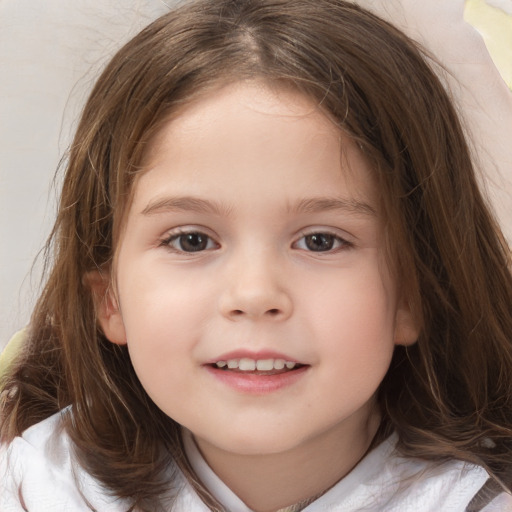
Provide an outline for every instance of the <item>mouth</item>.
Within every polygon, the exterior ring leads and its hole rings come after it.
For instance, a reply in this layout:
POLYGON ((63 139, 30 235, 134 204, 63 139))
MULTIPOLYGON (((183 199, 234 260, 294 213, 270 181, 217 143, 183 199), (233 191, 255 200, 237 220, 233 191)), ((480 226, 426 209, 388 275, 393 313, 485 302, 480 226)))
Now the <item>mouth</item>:
POLYGON ((303 380, 311 367, 309 364, 304 364, 290 359, 283 354, 265 352, 255 353, 242 353, 245 351, 238 351, 218 356, 219 358, 208 361, 204 366, 213 377, 223 384, 239 393, 247 395, 262 396, 288 388, 303 380))
POLYGON ((209 365, 212 369, 242 374, 260 375, 265 376, 278 375, 292 372, 307 366, 303 364, 279 358, 255 359, 245 357, 243 358, 236 358, 217 361, 209 365))

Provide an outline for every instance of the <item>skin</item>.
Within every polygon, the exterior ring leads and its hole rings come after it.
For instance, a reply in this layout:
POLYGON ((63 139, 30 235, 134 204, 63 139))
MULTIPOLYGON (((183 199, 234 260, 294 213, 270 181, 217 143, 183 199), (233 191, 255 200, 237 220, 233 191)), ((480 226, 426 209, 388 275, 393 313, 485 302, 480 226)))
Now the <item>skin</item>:
POLYGON ((127 344, 136 372, 148 394, 163 411, 192 432, 200 450, 213 470, 251 509, 261 512, 275 510, 322 492, 348 473, 366 452, 380 420, 374 395, 388 368, 395 344, 414 343, 418 332, 383 258, 382 221, 368 163, 349 137, 341 133, 313 103, 294 92, 272 89, 259 82, 242 82, 225 86, 193 103, 162 129, 147 156, 147 170, 138 178, 117 251, 114 271, 115 289, 100 306, 100 322, 107 337, 114 343, 127 344), (297 378, 280 388, 266 393, 256 386, 251 393, 226 384, 208 364, 230 351, 276 351, 306 366, 297 378), (186 252, 182 232, 200 232, 206 238, 205 250, 186 252), (312 250, 306 235, 328 233, 326 250, 312 250))

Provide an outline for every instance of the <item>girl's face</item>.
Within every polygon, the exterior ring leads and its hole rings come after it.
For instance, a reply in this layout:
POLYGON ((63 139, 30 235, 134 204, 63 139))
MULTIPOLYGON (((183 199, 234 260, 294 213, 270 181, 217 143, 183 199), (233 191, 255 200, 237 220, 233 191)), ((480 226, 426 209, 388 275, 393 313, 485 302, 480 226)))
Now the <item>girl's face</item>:
POLYGON ((383 258, 382 220, 369 166, 357 148, 308 99, 289 91, 274 92, 258 81, 228 85, 187 107, 183 113, 164 127, 148 155, 147 171, 136 181, 134 196, 118 246, 115 268, 116 293, 102 311, 100 321, 109 340, 127 344, 135 370, 147 393, 166 414, 192 431, 206 455, 209 449, 232 454, 269 454, 298 449, 314 441, 327 447, 333 438, 349 439, 356 444, 378 418, 374 395, 388 368, 395 343, 413 343, 417 331, 397 292, 397 286, 383 258))

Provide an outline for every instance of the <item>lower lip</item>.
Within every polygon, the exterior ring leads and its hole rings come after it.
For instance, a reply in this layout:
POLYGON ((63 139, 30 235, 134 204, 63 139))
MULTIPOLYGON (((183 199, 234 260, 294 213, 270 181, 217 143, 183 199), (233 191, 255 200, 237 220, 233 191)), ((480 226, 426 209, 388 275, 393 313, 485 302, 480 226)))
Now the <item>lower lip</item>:
POLYGON ((211 366, 204 366, 213 376, 224 384, 239 392, 261 395, 272 393, 293 385, 302 378, 310 367, 308 366, 303 366, 295 370, 273 375, 261 375, 250 373, 232 372, 228 370, 221 370, 211 366))

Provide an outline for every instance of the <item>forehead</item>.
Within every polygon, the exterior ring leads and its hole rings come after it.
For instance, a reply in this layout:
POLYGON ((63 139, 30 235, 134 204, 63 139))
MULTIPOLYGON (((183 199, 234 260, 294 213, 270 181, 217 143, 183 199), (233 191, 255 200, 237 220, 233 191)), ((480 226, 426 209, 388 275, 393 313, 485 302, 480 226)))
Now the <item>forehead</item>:
POLYGON ((226 85, 193 101, 164 124, 150 146, 145 159, 145 170, 136 181, 134 199, 136 203, 147 200, 151 195, 180 194, 214 195, 220 200, 229 200, 233 192, 240 197, 248 191, 248 197, 256 195, 262 200, 279 197, 292 201, 299 196, 319 195, 331 198, 342 191, 346 198, 375 202, 370 166, 350 137, 335 125, 316 103, 298 92, 288 89, 277 89, 259 81, 245 81, 226 85))
POLYGON ((250 141, 264 145, 272 135, 271 129, 279 124, 289 129, 280 135, 285 135, 293 125, 315 133, 318 143, 326 135, 339 137, 339 132, 315 102, 289 86, 279 86, 260 80, 241 80, 213 86, 193 96, 183 107, 172 113, 171 117, 156 134, 146 153, 145 159, 150 169, 162 154, 175 141, 174 150, 188 141, 188 136, 195 136, 197 144, 206 142, 206 136, 213 141, 223 141, 227 133, 231 139, 233 144, 250 141), (233 139, 233 132, 237 132, 237 137, 233 139))

